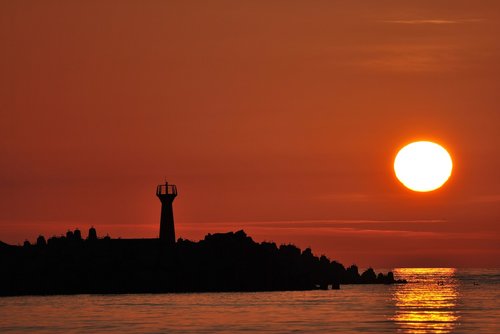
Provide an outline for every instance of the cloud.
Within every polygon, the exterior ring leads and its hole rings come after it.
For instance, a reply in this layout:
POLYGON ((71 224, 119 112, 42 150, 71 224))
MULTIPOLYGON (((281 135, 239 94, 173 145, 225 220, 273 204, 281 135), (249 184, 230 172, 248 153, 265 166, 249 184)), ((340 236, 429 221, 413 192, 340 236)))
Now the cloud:
POLYGON ((384 35, 362 45, 358 45, 350 50, 351 54, 346 64, 364 70, 388 73, 422 74, 437 73, 451 73, 471 69, 477 64, 484 64, 481 60, 485 55, 478 52, 476 48, 471 48, 471 41, 468 33, 469 25, 480 23, 487 20, 481 18, 396 18, 375 21, 377 25, 383 25, 384 35), (447 26, 450 28, 443 30, 438 28, 447 26), (454 34, 449 34, 450 30, 454 31, 454 34))
POLYGON ((386 20, 380 21, 386 23, 399 24, 416 25, 442 25, 457 24, 474 23, 484 21, 484 19, 408 19, 406 20, 386 20))
POLYGON ((440 44, 392 44, 380 45, 366 50, 357 60, 357 64, 367 69, 378 71, 401 72, 411 73, 428 72, 444 72, 458 69, 463 65, 461 59, 462 58, 461 49, 456 46, 451 44, 442 43, 440 44))
POLYGON ((337 201, 358 202, 367 202, 375 199, 374 196, 371 196, 367 194, 361 193, 333 193, 331 194, 325 194, 317 196, 316 197, 317 200, 330 201, 339 202, 337 201))
POLYGON ((275 228, 304 227, 308 228, 312 227, 323 228, 338 226, 366 224, 374 225, 381 224, 398 224, 402 223, 407 224, 416 224, 429 223, 433 224, 438 223, 446 223, 448 220, 436 219, 399 220, 330 220, 289 220, 267 221, 249 221, 231 222, 197 223, 183 223, 181 224, 198 225, 209 224, 212 226, 216 225, 221 227, 230 226, 242 225, 250 227, 263 227, 267 228, 270 227, 275 228))
POLYGON ((440 220, 437 219, 433 220, 310 220, 288 221, 271 221, 207 223, 180 223, 181 229, 193 231, 198 230, 206 230, 222 232, 233 230, 243 229, 247 231, 259 231, 268 233, 271 231, 282 231, 283 233, 316 234, 334 234, 338 235, 353 234, 366 234, 370 235, 383 234, 396 234, 404 236, 415 235, 434 235, 435 232, 416 230, 412 228, 415 225, 420 225, 425 224, 428 226, 448 222, 445 220, 440 220))
POLYGON ((279 236, 299 236, 303 238, 325 237, 374 238, 401 238, 455 240, 498 240, 498 237, 486 232, 465 233, 461 232, 444 232, 439 230, 434 230, 434 225, 448 222, 447 220, 432 219, 428 220, 315 220, 293 221, 269 221, 247 222, 201 223, 180 223, 178 226, 180 231, 202 238, 207 233, 234 231, 243 229, 252 236, 259 237, 272 235, 279 236), (423 223, 426 227, 422 228, 423 223))
POLYGON ((478 196, 472 199, 471 198, 471 202, 480 203, 496 203, 500 202, 500 195, 484 195, 482 196, 478 196))

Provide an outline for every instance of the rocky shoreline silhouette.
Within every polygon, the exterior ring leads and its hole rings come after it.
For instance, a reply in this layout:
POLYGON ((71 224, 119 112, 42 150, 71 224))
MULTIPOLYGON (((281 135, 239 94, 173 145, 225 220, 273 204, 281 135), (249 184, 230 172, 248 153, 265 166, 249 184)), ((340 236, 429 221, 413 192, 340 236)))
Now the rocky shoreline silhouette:
POLYGON ((360 274, 356 265, 346 268, 341 264, 324 256, 316 257, 309 248, 302 250, 292 244, 279 246, 271 242, 255 243, 244 231, 210 234, 198 242, 180 239, 172 246, 166 247, 157 239, 124 239, 98 238, 95 229, 91 228, 87 238, 83 239, 79 230, 70 231, 63 237, 52 237, 46 241, 41 235, 35 245, 25 241, 24 246, 11 246, 0 242, 0 296, 23 295, 137 293, 278 291, 324 289, 338 289, 341 284, 382 284, 407 283, 403 280, 395 280, 392 272, 377 275, 371 268, 360 274))

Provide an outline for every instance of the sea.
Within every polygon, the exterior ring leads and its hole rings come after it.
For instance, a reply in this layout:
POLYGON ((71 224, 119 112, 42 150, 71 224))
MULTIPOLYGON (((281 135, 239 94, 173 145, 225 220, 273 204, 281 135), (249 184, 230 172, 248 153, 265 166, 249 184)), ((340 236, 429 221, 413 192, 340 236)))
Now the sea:
POLYGON ((10 297, 0 298, 0 333, 106 333, 253 333, 257 332, 274 333, 492 333, 500 333, 500 269, 411 268, 397 268, 392 270, 396 278, 408 280, 409 284, 381 285, 342 285, 340 290, 326 290, 278 292, 232 293, 188 293, 166 294, 36 296, 10 297))

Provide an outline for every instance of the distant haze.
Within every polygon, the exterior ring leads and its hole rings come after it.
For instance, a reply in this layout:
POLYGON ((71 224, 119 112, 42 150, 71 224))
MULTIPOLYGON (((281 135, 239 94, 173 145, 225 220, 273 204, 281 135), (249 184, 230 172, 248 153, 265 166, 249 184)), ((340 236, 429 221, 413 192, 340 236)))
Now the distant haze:
POLYGON ((159 231, 160 202, 155 196, 155 187, 166 179, 178 186, 179 194, 174 203, 177 238, 198 239, 209 233, 243 229, 257 241, 291 242, 347 264, 356 263, 361 267, 424 266, 500 266, 500 43, 500 1, 243 1, 121 1, 4 1, 0 3, 0 240, 14 244, 80 227, 85 237, 90 226, 95 226, 99 234, 125 238, 156 237, 159 231), (396 180, 391 166, 398 149, 413 140, 434 140, 450 150, 455 165, 449 182, 435 193, 417 194, 406 189, 396 180))

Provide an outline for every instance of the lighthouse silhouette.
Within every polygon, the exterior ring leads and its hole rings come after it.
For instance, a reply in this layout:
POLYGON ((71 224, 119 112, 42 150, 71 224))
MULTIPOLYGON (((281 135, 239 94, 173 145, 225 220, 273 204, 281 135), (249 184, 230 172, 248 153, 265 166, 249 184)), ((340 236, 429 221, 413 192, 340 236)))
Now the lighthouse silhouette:
POLYGON ((165 184, 161 184, 157 186, 156 195, 160 200, 162 205, 161 209, 160 228, 159 238, 161 243, 164 245, 172 246, 175 245, 175 233, 173 211, 173 207, 172 205, 174 200, 177 195, 177 189, 175 185, 168 184, 166 181, 165 184))

